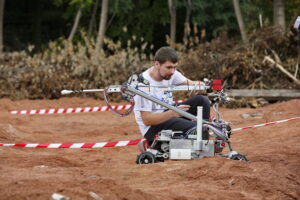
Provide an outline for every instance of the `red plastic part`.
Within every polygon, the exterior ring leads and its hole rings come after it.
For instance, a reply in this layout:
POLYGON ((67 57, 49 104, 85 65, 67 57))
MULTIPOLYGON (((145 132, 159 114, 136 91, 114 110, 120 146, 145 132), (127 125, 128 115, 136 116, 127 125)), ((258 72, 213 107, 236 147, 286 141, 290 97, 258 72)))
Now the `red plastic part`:
POLYGON ((212 86, 214 91, 221 91, 222 89, 222 80, 218 79, 214 79, 216 80, 213 80, 213 85, 212 86))

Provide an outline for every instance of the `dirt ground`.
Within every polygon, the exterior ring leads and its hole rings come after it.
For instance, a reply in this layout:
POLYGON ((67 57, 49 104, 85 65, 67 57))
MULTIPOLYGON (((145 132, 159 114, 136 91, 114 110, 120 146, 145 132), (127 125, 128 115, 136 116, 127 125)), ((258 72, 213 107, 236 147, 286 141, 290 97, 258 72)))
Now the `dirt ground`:
MULTIPOLYGON (((58 193, 74 199, 93 199, 88 192, 93 192, 103 199, 126 199, 130 200, 155 199, 193 200, 202 199, 300 199, 300 119, 279 124, 235 132, 232 136, 233 147, 239 152, 247 155, 251 162, 229 160, 219 157, 209 157, 198 160, 176 161, 172 160, 148 165, 138 165, 134 163, 139 152, 136 146, 102 148, 92 149, 58 149, 7 147, 0 147, 0 199, 51 199, 52 193, 58 193)), ((103 102, 93 99, 63 98, 58 100, 31 100, 13 101, 6 99, 0 99, 0 143, 68 143, 105 142, 140 139, 141 136, 135 123, 133 114, 127 117, 121 118, 109 112, 45 115, 10 115, 7 110, 104 106, 103 102)), ((300 98, 255 109, 246 108, 242 109, 221 109, 223 119, 232 122, 232 127, 236 128, 300 116, 300 98)))

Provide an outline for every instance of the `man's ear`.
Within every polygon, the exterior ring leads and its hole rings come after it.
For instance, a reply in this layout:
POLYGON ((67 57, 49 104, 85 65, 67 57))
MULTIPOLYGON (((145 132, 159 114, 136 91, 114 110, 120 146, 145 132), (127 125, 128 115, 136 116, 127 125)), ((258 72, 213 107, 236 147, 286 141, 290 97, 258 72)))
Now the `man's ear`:
POLYGON ((158 68, 160 65, 161 64, 157 61, 154 61, 154 64, 155 68, 158 68))

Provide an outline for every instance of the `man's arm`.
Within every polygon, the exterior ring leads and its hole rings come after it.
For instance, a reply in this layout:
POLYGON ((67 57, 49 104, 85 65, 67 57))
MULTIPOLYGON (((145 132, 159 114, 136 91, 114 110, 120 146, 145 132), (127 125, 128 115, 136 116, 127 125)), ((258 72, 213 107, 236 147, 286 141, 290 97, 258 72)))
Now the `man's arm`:
POLYGON ((203 82, 201 81, 195 81, 191 80, 184 76, 181 72, 177 71, 176 70, 173 76, 174 76, 174 79, 172 84, 179 85, 190 85, 203 84, 203 82))
MULTIPOLYGON (((181 115, 171 110, 170 110, 163 112, 159 113, 155 113, 143 111, 139 111, 141 112, 141 117, 143 121, 143 122, 146 126, 150 126, 157 125, 166 121, 174 117, 181 117, 181 115)), ((177 107, 183 110, 187 111, 190 107, 189 105, 180 105, 177 107)))
POLYGON ((203 84, 203 82, 201 81, 195 81, 188 79, 181 84, 179 85, 192 85, 203 84))

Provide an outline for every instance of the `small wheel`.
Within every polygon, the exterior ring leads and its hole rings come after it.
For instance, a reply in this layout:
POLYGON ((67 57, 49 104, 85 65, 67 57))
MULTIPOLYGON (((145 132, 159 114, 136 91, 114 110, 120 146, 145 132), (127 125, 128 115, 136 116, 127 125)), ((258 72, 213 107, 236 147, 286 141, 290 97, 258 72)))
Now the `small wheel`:
POLYGON ((156 158, 155 157, 152 153, 148 152, 142 152, 141 154, 137 156, 137 158, 136 163, 139 164, 151 164, 156 162, 156 158))
POLYGON ((163 153, 162 157, 163 155, 163 159, 169 159, 169 153, 163 153))
POLYGON ((231 160, 240 160, 249 161, 245 155, 241 154, 237 153, 239 154, 235 154, 230 157, 231 160))

